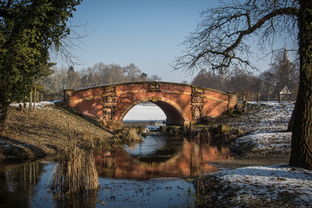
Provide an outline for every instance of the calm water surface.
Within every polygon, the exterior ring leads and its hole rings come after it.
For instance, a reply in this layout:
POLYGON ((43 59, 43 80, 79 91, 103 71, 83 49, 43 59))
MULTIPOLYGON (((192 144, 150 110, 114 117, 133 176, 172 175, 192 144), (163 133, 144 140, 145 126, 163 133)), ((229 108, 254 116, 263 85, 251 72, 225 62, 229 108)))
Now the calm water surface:
MULTIPOLYGON (((151 208, 155 207, 195 207, 194 188, 192 184, 186 178, 216 171, 218 169, 209 165, 208 161, 227 157, 227 149, 215 149, 205 142, 199 139, 195 140, 170 138, 158 135, 146 136, 143 143, 125 147, 115 146, 107 147, 96 151, 95 155, 97 170, 99 174, 100 189, 94 202, 84 207, 147 207, 151 208)), ((39 161, 16 166, 9 166, 0 170, 0 208, 13 207, 63 207, 55 201, 55 197, 50 190, 50 186, 54 168, 57 163, 50 161, 39 161)))

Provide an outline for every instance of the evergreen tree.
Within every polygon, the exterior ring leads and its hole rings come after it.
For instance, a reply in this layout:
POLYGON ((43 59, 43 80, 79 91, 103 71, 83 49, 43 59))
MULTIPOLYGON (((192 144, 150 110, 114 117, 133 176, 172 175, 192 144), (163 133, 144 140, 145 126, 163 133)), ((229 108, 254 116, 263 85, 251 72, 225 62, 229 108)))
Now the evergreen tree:
POLYGON ((2 128, 6 117, 8 105, 12 102, 21 100, 29 93, 38 75, 42 73, 49 60, 49 49, 52 47, 58 50, 62 47, 62 39, 69 35, 70 31, 67 25, 67 21, 72 15, 76 7, 82 0, 57 0, 53 1, 47 0, 23 0, 15 1, 16 0, 0 1, 0 89, 0 123, 2 128))

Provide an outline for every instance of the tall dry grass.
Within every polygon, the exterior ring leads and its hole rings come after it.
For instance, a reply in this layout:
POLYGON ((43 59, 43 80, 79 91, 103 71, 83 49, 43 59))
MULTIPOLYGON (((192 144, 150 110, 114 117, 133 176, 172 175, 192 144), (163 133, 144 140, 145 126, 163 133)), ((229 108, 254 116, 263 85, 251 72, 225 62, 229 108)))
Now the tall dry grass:
POLYGON ((78 145, 73 145, 75 146, 69 147, 60 155, 58 163, 54 171, 52 182, 52 188, 54 191, 54 198, 55 198, 57 207, 81 207, 82 204, 89 205, 85 207, 95 207, 96 203, 99 186, 98 177, 98 173, 96 169, 94 157, 92 149, 79 147, 78 145))
POLYGON ((96 170, 94 157, 92 152, 83 150, 75 146, 72 150, 64 152, 60 157, 58 165, 56 167, 52 183, 53 187, 60 189, 60 191, 65 193, 78 192, 84 192, 90 190, 95 190, 99 187, 97 170, 96 170))

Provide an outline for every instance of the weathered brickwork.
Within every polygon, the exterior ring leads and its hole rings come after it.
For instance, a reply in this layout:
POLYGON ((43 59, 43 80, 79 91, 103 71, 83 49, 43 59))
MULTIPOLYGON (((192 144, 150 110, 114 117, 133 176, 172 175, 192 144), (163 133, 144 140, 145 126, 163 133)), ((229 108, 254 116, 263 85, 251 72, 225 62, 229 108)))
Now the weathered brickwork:
POLYGON ((152 102, 159 106, 164 112, 166 114, 168 123, 183 125, 188 125, 193 121, 205 116, 214 117, 218 116, 228 109, 234 108, 237 102, 237 98, 236 94, 222 92, 211 89, 204 88, 183 84, 163 82, 137 82, 133 83, 125 83, 95 87, 76 91, 70 90, 65 90, 65 97, 67 105, 82 114, 93 118, 107 125, 110 121, 122 121, 124 117, 131 108, 137 104, 148 101, 152 102))

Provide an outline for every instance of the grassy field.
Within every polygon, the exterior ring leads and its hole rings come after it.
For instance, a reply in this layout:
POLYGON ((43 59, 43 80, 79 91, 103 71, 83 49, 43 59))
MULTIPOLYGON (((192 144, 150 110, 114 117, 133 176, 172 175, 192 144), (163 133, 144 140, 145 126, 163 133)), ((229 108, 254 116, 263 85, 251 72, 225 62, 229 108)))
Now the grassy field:
POLYGON ((58 152, 63 150, 70 145, 80 140, 94 140, 109 141, 112 135, 105 130, 96 125, 93 124, 78 116, 71 113, 60 107, 48 107, 50 108, 37 109, 32 112, 25 110, 19 111, 15 109, 10 109, 8 113, 7 123, 7 127, 0 138, 0 161, 6 159, 33 159, 55 154, 58 152))

